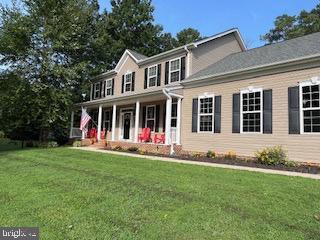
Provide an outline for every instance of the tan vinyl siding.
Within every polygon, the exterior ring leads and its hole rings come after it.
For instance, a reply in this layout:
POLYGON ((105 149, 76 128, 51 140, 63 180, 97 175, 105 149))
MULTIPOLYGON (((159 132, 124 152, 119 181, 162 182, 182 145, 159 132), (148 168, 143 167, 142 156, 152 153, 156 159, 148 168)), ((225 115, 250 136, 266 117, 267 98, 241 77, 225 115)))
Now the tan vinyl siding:
POLYGON ((253 156, 254 152, 261 149, 269 146, 282 145, 288 152, 290 160, 303 161, 312 161, 320 163, 320 134, 296 135, 288 135, 288 87, 297 86, 299 81, 302 81, 312 77, 320 75, 320 68, 312 68, 314 69, 303 70, 266 76, 258 77, 250 79, 201 87, 192 88, 184 90, 184 97, 182 107, 182 126, 181 135, 183 150, 207 152, 209 150, 213 150, 219 153, 225 153, 229 151, 235 151, 238 155, 249 156, 253 156), (273 90, 273 134, 240 134, 232 133, 232 95, 239 92, 240 90, 249 86, 260 87, 273 90), (221 134, 204 134, 191 132, 192 114, 192 99, 205 92, 209 92, 222 96, 221 134))
POLYGON ((191 64, 192 66, 191 71, 191 75, 199 71, 216 62, 230 54, 242 51, 238 41, 237 40, 234 33, 227 35, 222 37, 214 41, 210 41, 201 45, 196 48, 192 50, 191 59, 191 64))

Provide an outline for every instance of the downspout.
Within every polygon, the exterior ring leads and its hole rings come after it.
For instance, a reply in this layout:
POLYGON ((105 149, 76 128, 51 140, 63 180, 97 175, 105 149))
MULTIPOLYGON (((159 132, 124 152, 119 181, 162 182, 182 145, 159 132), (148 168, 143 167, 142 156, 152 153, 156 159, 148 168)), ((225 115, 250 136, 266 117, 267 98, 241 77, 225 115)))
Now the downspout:
MULTIPOLYGON (((167 136, 165 136, 168 142, 169 144, 170 142, 170 155, 173 155, 174 153, 173 142, 172 144, 171 137, 171 117, 169 120, 166 115, 166 129, 167 127, 166 133, 170 133, 165 135, 167 136)), ((168 114, 168 111, 169 109, 170 111, 169 115, 170 114, 171 116, 171 107, 168 109, 168 100, 171 105, 172 103, 172 98, 169 94, 165 88, 162 89, 162 90, 164 94, 165 94, 167 98, 166 109, 166 114, 168 114)))

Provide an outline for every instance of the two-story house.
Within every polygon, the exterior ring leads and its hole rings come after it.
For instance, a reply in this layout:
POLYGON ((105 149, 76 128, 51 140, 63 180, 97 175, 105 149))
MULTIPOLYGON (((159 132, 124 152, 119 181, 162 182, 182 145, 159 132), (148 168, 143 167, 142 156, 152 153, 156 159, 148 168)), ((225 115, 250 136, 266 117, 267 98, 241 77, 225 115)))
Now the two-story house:
MULTIPOLYGON (((319 96, 320 74, 320 33, 313 34, 295 39, 248 50, 246 49, 238 29, 232 29, 203 40, 170 50, 151 57, 147 57, 131 50, 126 50, 114 69, 98 76, 91 81, 90 101, 77 104, 75 106, 85 108, 92 118, 89 128, 96 127, 98 141, 104 138, 110 146, 137 146, 152 151, 169 152, 172 145, 176 151, 194 151, 205 152, 213 150, 219 153, 234 151, 239 155, 252 156, 254 152, 268 146, 283 145, 292 160, 320 162, 319 146, 320 134, 320 100, 319 96), (139 143, 139 136, 145 128, 151 129, 151 139, 146 143, 139 143)), ((72 138, 77 130, 72 128, 70 134, 72 138)), ((87 138, 84 131, 81 138, 87 138)))

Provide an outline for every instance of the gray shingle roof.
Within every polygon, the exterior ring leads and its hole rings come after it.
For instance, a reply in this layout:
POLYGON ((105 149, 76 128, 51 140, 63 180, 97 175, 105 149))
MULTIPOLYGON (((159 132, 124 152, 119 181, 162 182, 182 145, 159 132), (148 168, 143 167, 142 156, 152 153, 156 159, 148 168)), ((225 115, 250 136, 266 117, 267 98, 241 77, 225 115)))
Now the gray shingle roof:
POLYGON ((142 60, 148 58, 148 57, 133 50, 129 50, 129 49, 127 50, 138 60, 142 60))
POLYGON ((219 61, 196 73, 187 78, 186 80, 194 80, 217 75, 222 75, 229 72, 234 71, 239 71, 244 70, 248 68, 253 68, 269 64, 297 59, 298 58, 305 57, 317 54, 320 54, 320 32, 316 33, 281 42, 252 49, 242 52, 231 54, 219 61))

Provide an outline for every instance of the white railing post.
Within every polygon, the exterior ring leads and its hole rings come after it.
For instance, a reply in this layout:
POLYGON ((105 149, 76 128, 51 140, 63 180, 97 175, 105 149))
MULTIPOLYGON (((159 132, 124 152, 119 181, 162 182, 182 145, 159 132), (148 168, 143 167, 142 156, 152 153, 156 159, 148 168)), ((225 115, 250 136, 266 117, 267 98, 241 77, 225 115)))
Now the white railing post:
POLYGON ((101 133, 102 117, 102 105, 99 105, 98 112, 98 124, 97 129, 98 127, 97 132, 97 136, 98 134, 97 139, 99 142, 101 139, 101 133))
POLYGON ((181 143, 180 144, 181 134, 181 98, 178 98, 177 105, 177 119, 176 136, 176 144, 180 145, 181 143))
POLYGON ((168 145, 171 143, 171 113, 172 103, 172 99, 170 98, 169 97, 166 101, 166 120, 165 137, 165 144, 168 145))
POLYGON ((138 101, 136 101, 135 121, 135 127, 134 142, 138 143, 136 142, 138 142, 139 126, 139 122, 140 108, 140 102, 138 101))
POLYGON ((71 121, 70 125, 71 123, 70 130, 69 138, 72 138, 73 136, 73 130, 74 116, 74 111, 72 111, 71 114, 71 121))
POLYGON ((115 141, 115 136, 116 120, 116 106, 114 103, 113 107, 112 122, 112 135, 111 140, 114 141, 115 141))

